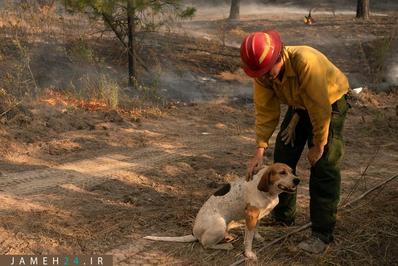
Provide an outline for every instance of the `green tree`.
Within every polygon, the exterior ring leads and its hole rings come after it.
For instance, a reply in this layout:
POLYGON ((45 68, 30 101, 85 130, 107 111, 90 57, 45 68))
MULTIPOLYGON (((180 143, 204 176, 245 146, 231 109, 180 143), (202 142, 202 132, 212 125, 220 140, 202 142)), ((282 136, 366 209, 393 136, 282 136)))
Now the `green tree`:
POLYGON ((106 25, 112 30, 119 41, 128 50, 129 74, 129 86, 133 86, 134 82, 137 78, 136 73, 136 60, 140 61, 141 65, 148 70, 135 52, 135 37, 138 32, 143 31, 151 31, 156 30, 165 25, 177 19, 182 19, 191 18, 194 14, 196 10, 192 7, 184 7, 181 0, 91 0, 66 0, 65 3, 68 9, 82 11, 94 17, 98 17, 102 18, 106 25))

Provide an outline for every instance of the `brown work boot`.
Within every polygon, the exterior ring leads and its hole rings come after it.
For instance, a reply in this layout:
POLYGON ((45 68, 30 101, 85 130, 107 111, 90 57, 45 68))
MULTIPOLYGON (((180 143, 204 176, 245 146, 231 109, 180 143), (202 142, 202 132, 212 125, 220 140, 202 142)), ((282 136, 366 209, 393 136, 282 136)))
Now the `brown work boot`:
POLYGON ((312 236, 298 244, 298 248, 313 254, 320 254, 324 252, 327 249, 328 245, 316 236, 314 235, 310 235, 312 236))

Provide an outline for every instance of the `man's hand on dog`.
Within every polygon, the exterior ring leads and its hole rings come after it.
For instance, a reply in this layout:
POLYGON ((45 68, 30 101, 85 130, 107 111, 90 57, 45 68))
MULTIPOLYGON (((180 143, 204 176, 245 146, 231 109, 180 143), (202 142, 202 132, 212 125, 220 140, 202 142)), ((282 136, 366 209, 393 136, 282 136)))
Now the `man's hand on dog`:
POLYGON ((263 159, 265 148, 258 148, 257 147, 255 156, 250 160, 248 161, 247 166, 247 171, 246 180, 248 181, 252 180, 254 174, 262 167, 263 163, 263 159))

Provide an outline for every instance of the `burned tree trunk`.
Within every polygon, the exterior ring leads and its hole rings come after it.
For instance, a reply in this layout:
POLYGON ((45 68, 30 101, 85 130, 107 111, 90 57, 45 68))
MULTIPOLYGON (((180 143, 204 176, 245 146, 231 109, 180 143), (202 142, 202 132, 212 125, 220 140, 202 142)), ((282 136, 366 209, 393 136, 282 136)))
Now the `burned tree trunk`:
POLYGON ((357 11, 356 16, 357 18, 366 19, 364 20, 369 19, 369 0, 357 0, 357 11))
POLYGON ((134 0, 128 0, 127 4, 127 8, 128 36, 128 59, 129 87, 134 87, 134 80, 136 79, 135 66, 135 55, 134 51, 135 43, 135 13, 134 0))
POLYGON ((240 0, 231 0, 231 5, 229 19, 232 20, 237 20, 239 19, 240 7, 240 0))

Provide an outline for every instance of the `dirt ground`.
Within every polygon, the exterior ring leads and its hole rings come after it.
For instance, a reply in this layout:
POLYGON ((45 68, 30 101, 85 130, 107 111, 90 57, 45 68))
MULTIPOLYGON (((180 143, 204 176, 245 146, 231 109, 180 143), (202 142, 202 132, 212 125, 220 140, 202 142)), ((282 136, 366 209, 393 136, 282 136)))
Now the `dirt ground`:
MULTIPOLYGON (((375 43, 361 38, 370 35, 377 37, 388 36, 398 16, 378 16, 366 24, 353 21, 351 15, 340 15, 336 18, 321 14, 317 26, 306 29, 299 15, 291 15, 288 19, 271 15, 266 18, 245 18, 240 22, 226 28, 226 40, 233 46, 224 48, 215 43, 219 22, 195 20, 184 25, 187 34, 206 24, 206 39, 201 38, 202 32, 196 31, 199 36, 177 35, 170 44, 179 51, 175 57, 159 59, 161 65, 174 65, 178 69, 187 69, 193 74, 184 81, 201 91, 201 101, 193 101, 192 94, 182 94, 163 106, 116 110, 79 104, 58 93, 48 92, 35 101, 26 101, 0 117, 0 254, 114 254, 114 265, 137 265, 146 264, 169 265, 228 265, 242 258, 243 229, 235 229, 233 233, 238 236, 232 251, 206 251, 197 243, 188 244, 153 242, 141 239, 146 235, 184 235, 190 233, 194 218, 202 203, 224 183, 244 176, 247 161, 254 153, 254 119, 249 82, 239 70, 238 52, 233 44, 246 32, 272 25, 283 31, 282 35, 289 42, 304 42, 322 49, 358 84, 374 86, 351 100, 351 106, 345 127, 346 152, 342 165, 342 204, 352 200, 378 183, 398 173, 398 94, 396 89, 376 93, 375 77, 377 73, 368 53, 375 43), (245 87, 246 94, 239 92, 238 87, 245 87), (366 44, 362 50, 356 49, 362 42, 366 44), (346 37, 340 42, 343 33, 346 37)), ((322 256, 310 256, 295 247, 309 232, 301 232, 257 254, 261 265, 397 265, 398 244, 398 182, 394 180, 383 188, 374 192, 350 208, 339 212, 336 230, 336 240, 322 256)), ((260 231, 266 239, 264 243, 254 243, 254 249, 258 250, 268 242, 310 221, 308 188, 309 165, 303 156, 298 167, 298 174, 302 179, 298 192, 298 206, 297 223, 293 228, 274 228, 262 226, 260 231)), ((271 163, 274 136, 265 163, 271 163)), ((150 51, 168 53, 163 46, 152 47, 150 51)))

